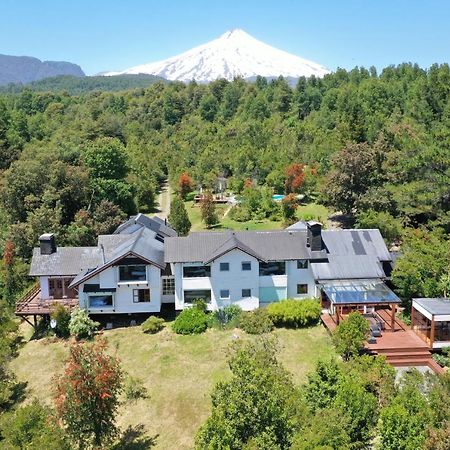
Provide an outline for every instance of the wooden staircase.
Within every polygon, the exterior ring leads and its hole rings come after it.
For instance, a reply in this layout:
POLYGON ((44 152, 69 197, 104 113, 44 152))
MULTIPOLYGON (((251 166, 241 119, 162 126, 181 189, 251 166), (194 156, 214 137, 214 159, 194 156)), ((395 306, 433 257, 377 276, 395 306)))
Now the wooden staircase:
POLYGON ((377 355, 384 355, 388 363, 395 367, 418 366, 426 366, 438 373, 443 373, 443 369, 433 360, 429 348, 426 343, 419 338, 412 330, 403 330, 401 331, 384 333, 382 338, 377 340, 377 344, 369 344, 367 349, 370 354, 377 355))

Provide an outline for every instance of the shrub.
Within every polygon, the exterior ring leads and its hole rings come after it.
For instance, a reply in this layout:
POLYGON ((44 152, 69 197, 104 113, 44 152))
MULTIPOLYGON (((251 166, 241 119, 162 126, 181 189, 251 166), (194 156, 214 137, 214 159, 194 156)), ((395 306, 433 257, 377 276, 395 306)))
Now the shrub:
POLYGON ((196 307, 191 307, 193 308, 186 309, 181 312, 173 323, 172 328, 175 333, 180 334, 186 335, 191 334, 199 334, 203 332, 207 329, 208 319, 207 314, 203 311, 196 307))
POLYGON ((355 356, 363 349, 365 341, 369 334, 369 322, 358 312, 354 312, 349 314, 348 318, 339 324, 333 334, 333 342, 338 353, 340 353, 344 360, 348 360, 350 357, 355 356))
POLYGON ((295 300, 297 299, 289 299, 270 304, 267 308, 270 317, 276 326, 284 326, 296 328, 314 324, 319 320, 321 312, 320 302, 315 299, 295 300))
POLYGON ((87 313, 84 309, 75 308, 71 314, 69 326, 70 334, 76 337, 76 339, 87 339, 92 337, 100 324, 90 319, 87 313))
POLYGON ((203 312, 206 312, 207 308, 207 304, 205 300, 203 299, 194 299, 192 304, 194 308, 199 310, 203 312))
POLYGON ((67 308, 62 305, 58 303, 53 306, 51 311, 50 318, 56 322, 56 326, 54 330, 57 336, 63 338, 68 338, 70 334, 69 326, 71 317, 71 315, 67 308))
POLYGON ((450 367, 450 347, 444 347, 446 348, 442 348, 441 353, 436 353, 432 355, 432 357, 437 363, 443 367, 450 367))
POLYGON ((227 306, 216 311, 211 315, 211 323, 213 326, 217 326, 221 328, 233 328, 237 326, 239 322, 239 319, 242 313, 242 309, 237 305, 233 304, 228 306, 227 306))
POLYGON ((141 327, 143 332, 145 333, 154 334, 158 332, 163 329, 164 325, 164 319, 154 316, 150 316, 142 323, 141 327))
POLYGON ((241 329, 250 334, 261 334, 270 332, 273 328, 273 323, 266 309, 258 308, 257 310, 242 313, 240 317, 239 325, 241 329))
POLYGON ((124 392, 126 399, 131 401, 135 401, 142 398, 147 398, 147 391, 141 379, 130 376, 125 380, 124 392))

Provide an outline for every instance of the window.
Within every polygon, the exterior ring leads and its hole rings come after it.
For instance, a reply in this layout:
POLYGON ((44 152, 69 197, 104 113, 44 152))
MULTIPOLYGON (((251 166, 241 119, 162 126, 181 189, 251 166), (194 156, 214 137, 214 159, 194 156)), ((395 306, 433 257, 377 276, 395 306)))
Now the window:
POLYGON ((225 290, 220 290, 220 298, 223 299, 229 299, 230 297, 230 291, 227 289, 223 289, 225 290))
POLYGON ((242 262, 242 271, 251 271, 251 262, 242 262))
POLYGON ((211 290, 185 290, 184 293, 184 303, 188 303, 189 304, 196 300, 200 299, 205 301, 206 303, 210 303, 211 301, 211 290))
POLYGON ((133 289, 133 302, 135 303, 150 302, 150 289, 133 289))
POLYGON ((307 269, 308 267, 308 260, 302 259, 301 260, 297 260, 297 269, 307 269))
POLYGON ((259 267, 259 275, 261 276, 284 275, 285 275, 286 272, 285 267, 285 262, 283 261, 273 261, 266 263, 260 262, 259 267))
POLYGON ((225 262, 221 263, 220 264, 220 271, 229 271, 229 263, 225 262))
POLYGON ((211 266, 187 266, 183 267, 183 276, 184 278, 205 277, 210 277, 211 270, 211 266))
POLYGON ((90 309, 91 308, 95 308, 112 307, 113 305, 113 295, 111 294, 106 294, 102 295, 89 295, 88 300, 90 309))
POLYGON ((302 294, 307 294, 308 292, 308 284, 297 284, 297 294, 301 295, 302 294))
POLYGON ((247 298, 251 297, 251 289, 242 289, 242 298, 247 298))
POLYGON ((125 266, 119 266, 119 281, 123 282, 126 281, 146 281, 146 265, 127 265, 125 266))
POLYGON ((174 295, 175 293, 175 279, 171 277, 172 278, 162 278, 162 295, 174 295))

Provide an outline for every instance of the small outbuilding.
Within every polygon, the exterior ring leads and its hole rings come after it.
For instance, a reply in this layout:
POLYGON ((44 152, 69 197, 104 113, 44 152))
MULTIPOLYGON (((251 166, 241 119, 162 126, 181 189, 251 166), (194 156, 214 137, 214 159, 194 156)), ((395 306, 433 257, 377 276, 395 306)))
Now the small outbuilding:
POLYGON ((438 349, 450 346, 450 299, 446 298, 415 298, 412 303, 411 314, 411 325, 413 330, 433 349, 438 349))

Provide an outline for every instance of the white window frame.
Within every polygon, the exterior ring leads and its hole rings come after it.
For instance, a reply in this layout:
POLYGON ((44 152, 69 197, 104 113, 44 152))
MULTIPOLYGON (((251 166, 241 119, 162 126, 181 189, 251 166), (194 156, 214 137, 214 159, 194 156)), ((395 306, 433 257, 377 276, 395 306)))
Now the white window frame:
POLYGON ((113 309, 115 306, 115 293, 111 292, 106 292, 104 293, 87 293, 85 294, 87 298, 86 299, 88 305, 88 309, 91 310, 92 309, 96 310, 109 309, 113 309), (112 298, 112 305, 98 306, 92 306, 90 302, 90 297, 103 297, 106 296, 111 296, 112 298))

